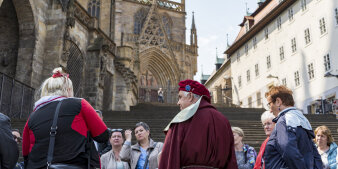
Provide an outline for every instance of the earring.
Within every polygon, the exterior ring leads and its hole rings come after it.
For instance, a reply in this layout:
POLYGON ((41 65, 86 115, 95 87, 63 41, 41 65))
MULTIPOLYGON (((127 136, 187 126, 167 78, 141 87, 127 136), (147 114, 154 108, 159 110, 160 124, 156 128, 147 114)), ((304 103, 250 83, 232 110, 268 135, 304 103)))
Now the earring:
POLYGON ((278 108, 279 112, 280 110, 280 105, 278 108))

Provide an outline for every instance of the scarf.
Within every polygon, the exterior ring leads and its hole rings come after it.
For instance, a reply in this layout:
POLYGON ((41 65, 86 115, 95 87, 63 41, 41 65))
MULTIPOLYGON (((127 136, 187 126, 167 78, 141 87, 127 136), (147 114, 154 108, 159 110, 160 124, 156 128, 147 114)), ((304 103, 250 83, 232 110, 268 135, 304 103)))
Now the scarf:
POLYGON ((262 158, 264 154, 267 142, 268 142, 269 138, 268 136, 262 144, 260 148, 259 154, 258 155, 256 159, 256 162, 253 169, 265 169, 264 161, 262 165, 262 158))

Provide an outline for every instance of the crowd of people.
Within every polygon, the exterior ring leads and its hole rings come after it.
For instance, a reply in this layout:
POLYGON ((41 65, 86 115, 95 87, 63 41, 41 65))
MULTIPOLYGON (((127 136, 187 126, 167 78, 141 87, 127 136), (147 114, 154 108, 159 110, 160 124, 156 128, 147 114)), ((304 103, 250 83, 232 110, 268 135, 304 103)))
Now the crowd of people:
POLYGON ((110 129, 104 124, 102 112, 93 108, 85 99, 74 97, 72 82, 62 68, 55 68, 52 77, 45 80, 41 87, 41 98, 34 104, 34 109, 26 123, 21 138, 21 132, 17 129, 10 129, 10 119, 0 112, 0 169, 61 169, 94 169, 98 168, 109 169, 259 169, 338 169, 338 158, 337 145, 334 141, 330 129, 326 126, 320 126, 313 130, 308 120, 299 110, 294 107, 294 102, 291 90, 283 86, 273 86, 265 95, 270 110, 265 112, 261 116, 262 126, 267 137, 262 144, 258 154, 252 146, 244 143, 245 134, 241 128, 231 126, 227 118, 214 108, 210 102, 210 93, 203 85, 196 81, 190 80, 184 80, 179 83, 178 104, 181 110, 164 129, 166 136, 164 143, 152 139, 150 126, 144 122, 138 122, 133 129, 110 129), (18 148, 22 141, 23 162, 18 162, 19 153, 18 148), (137 143, 132 146, 132 138, 134 134, 137 143))

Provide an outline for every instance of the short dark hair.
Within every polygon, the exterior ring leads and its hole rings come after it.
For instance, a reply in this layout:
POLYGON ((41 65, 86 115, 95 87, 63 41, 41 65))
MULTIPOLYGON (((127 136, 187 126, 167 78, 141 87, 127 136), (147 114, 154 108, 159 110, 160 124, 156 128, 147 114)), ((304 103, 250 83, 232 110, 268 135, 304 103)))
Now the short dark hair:
POLYGON ((123 140, 124 138, 123 129, 109 129, 109 138, 111 138, 112 134, 116 132, 120 132, 122 136, 123 140))
POLYGON ((265 93, 265 97, 268 98, 270 95, 271 100, 273 103, 276 102, 276 99, 279 98, 282 100, 283 104, 283 105, 288 106, 294 106, 294 100, 292 94, 294 93, 291 90, 284 86, 272 86, 269 90, 269 91, 265 93))

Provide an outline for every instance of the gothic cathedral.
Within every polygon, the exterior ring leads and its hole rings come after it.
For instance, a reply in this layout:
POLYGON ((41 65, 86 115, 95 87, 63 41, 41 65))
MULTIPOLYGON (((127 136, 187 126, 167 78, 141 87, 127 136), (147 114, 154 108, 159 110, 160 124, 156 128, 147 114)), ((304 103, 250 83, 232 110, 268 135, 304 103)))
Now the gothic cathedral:
POLYGON ((192 79, 197 70, 197 35, 194 20, 191 29, 190 44, 186 44, 185 1, 177 2, 165 0, 27 0, 23 1, 17 0, 0 0, 0 81, 1 85, 0 112, 7 112, 16 118, 25 118, 30 111, 32 104, 39 96, 39 88, 45 78, 49 77, 53 68, 60 66, 67 70, 73 83, 75 96, 84 98, 90 102, 94 108, 104 110, 126 110, 140 102, 152 102, 157 101, 157 90, 160 88, 164 89, 164 98, 167 103, 176 103, 177 95, 177 83, 181 80, 188 78, 192 79))

